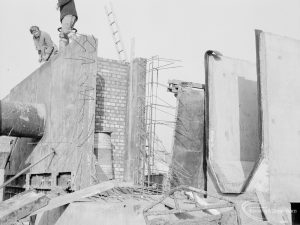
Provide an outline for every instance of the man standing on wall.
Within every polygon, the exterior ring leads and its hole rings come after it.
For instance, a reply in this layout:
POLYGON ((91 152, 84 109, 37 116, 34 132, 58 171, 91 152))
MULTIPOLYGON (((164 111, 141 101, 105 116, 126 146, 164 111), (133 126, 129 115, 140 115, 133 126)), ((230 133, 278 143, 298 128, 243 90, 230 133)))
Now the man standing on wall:
POLYGON ((69 39, 68 35, 72 30, 74 26, 74 25, 78 19, 77 13, 74 0, 58 0, 57 6, 57 10, 60 9, 60 19, 62 26, 61 28, 59 38, 60 36, 59 46, 59 50, 61 51, 65 49, 65 48, 69 43, 69 39))
POLYGON ((38 26, 31 26, 30 28, 30 32, 33 36, 34 43, 39 55, 39 60, 38 60, 40 63, 44 61, 44 62, 47 61, 53 56, 58 53, 58 51, 57 47, 53 42, 49 34, 45 32, 40 30, 38 26))

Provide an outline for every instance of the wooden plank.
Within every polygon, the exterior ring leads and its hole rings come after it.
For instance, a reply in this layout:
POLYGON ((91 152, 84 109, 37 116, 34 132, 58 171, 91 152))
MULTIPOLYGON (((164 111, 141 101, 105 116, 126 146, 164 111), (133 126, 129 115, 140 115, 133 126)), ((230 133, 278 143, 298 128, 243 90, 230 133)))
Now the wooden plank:
POLYGON ((37 193, 33 191, 29 191, 23 193, 19 195, 17 195, 11 198, 10 199, 0 203, 0 224, 3 225, 7 225, 12 223, 27 216, 35 211, 48 204, 49 200, 49 198, 45 196, 45 195, 41 193, 37 193))
POLYGON ((250 176, 260 156, 260 145, 258 123, 257 77, 255 64, 245 61, 222 56, 206 55, 206 105, 206 133, 207 137, 209 165, 215 182, 222 193, 241 193, 243 189, 244 184, 250 176))
POLYGON ((133 183, 120 183, 116 181, 107 181, 97 185, 91 186, 72 193, 57 197, 54 198, 50 200, 49 204, 45 207, 33 213, 32 215, 38 214, 47 211, 79 200, 83 198, 89 197, 94 195, 111 189, 115 187, 131 187, 133 183))

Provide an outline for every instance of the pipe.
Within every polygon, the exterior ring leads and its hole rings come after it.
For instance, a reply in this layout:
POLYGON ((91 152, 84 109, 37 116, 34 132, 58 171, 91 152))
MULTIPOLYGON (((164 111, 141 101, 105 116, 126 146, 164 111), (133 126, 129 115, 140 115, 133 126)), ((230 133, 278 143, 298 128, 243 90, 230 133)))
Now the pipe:
POLYGON ((40 104, 27 103, 4 101, 0 101, 0 135, 19 137, 41 138, 44 134, 45 126, 46 110, 44 105, 40 104))

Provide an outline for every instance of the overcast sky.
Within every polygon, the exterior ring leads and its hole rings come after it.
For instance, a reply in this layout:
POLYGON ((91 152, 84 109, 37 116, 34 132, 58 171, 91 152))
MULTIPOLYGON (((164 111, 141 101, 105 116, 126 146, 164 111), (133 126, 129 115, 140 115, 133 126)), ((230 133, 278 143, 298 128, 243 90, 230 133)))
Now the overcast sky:
MULTIPOLYGON (((206 50, 211 49, 218 50, 228 56, 255 61, 254 29, 258 29, 295 38, 300 40, 300 0, 295 0, 113 0, 112 2, 115 10, 125 45, 129 56, 131 38, 135 37, 135 56, 148 58, 156 54, 162 57, 183 60, 182 68, 163 72, 162 83, 170 79, 178 79, 196 82, 204 83, 204 71, 203 56, 206 50)), ((0 40, 0 98, 4 97, 9 91, 13 87, 31 73, 39 66, 37 53, 34 47, 32 37, 29 32, 29 27, 36 24, 43 30, 49 33, 56 44, 58 44, 58 33, 56 28, 60 26, 59 13, 56 9, 56 0, 0 0, 0 23, 1 27, 0 40)), ((98 56, 106 58, 117 58, 110 31, 103 6, 109 2, 98 0, 75 0, 79 17, 76 27, 80 33, 93 34, 99 41, 98 56)))

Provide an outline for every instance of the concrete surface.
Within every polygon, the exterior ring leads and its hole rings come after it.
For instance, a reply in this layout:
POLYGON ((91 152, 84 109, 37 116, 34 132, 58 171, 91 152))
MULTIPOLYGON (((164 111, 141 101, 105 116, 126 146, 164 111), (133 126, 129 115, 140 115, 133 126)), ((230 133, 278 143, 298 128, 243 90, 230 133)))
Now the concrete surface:
POLYGON ((260 32, 258 39, 259 50, 258 54, 259 70, 260 95, 262 115, 262 145, 266 156, 269 162, 269 177, 270 181, 269 186, 271 204, 276 208, 276 204, 281 204, 293 202, 300 202, 300 194, 299 190, 300 184, 300 169, 299 165, 300 155, 300 87, 300 41, 268 33, 260 32))
POLYGON ((170 181, 172 186, 186 185, 204 189, 205 181, 205 173, 203 168, 204 146, 204 89, 195 89, 188 87, 187 88, 179 87, 177 95, 177 113, 173 144, 172 161, 170 167, 172 176, 170 181))
POLYGON ((132 201, 127 201, 115 203, 108 203, 86 202, 74 203, 70 204, 63 214, 58 220, 55 225, 82 225, 84 224, 95 225, 141 225, 145 224, 143 213, 143 209, 142 205, 145 205, 145 202, 136 201, 130 200, 132 201))
POLYGON ((31 173, 50 173, 55 175, 60 172, 72 172, 72 187, 75 189, 80 189, 96 182, 93 177, 95 173, 93 146, 94 145, 95 109, 97 62, 97 40, 92 36, 81 35, 68 46, 64 52, 60 53, 44 64, 35 71, 19 84, 11 90, 10 94, 4 99, 7 101, 15 101, 44 104, 46 108, 47 119, 46 120, 46 129, 43 138, 39 141, 32 139, 22 139, 17 143, 16 148, 13 152, 11 160, 11 169, 7 173, 14 174, 18 171, 24 168, 25 164, 35 162, 54 149, 56 153, 55 157, 50 157, 32 168, 31 173), (21 152, 24 147, 28 148, 25 157, 21 152))
POLYGON ((208 55, 206 59, 206 102, 207 118, 208 122, 206 131, 208 144, 208 160, 212 174, 219 190, 223 193, 240 193, 243 187, 260 156, 258 117, 257 83, 256 68, 255 64, 240 60, 221 56, 208 55))
POLYGON ((39 215, 33 216, 31 217, 34 222, 33 221, 32 225, 55 225, 57 221, 64 212, 68 205, 63 205, 65 206, 58 207, 54 209, 47 211, 43 213, 37 214, 39 215))
POLYGON ((144 111, 146 99, 146 75, 147 59, 137 58, 132 61, 131 64, 129 84, 128 93, 128 107, 127 112, 128 116, 128 120, 126 124, 127 128, 126 133, 126 150, 124 156, 124 179, 127 181, 133 181, 137 182, 142 176, 141 166, 139 160, 140 148, 145 145, 146 141, 144 133, 146 132, 146 127, 144 111))

